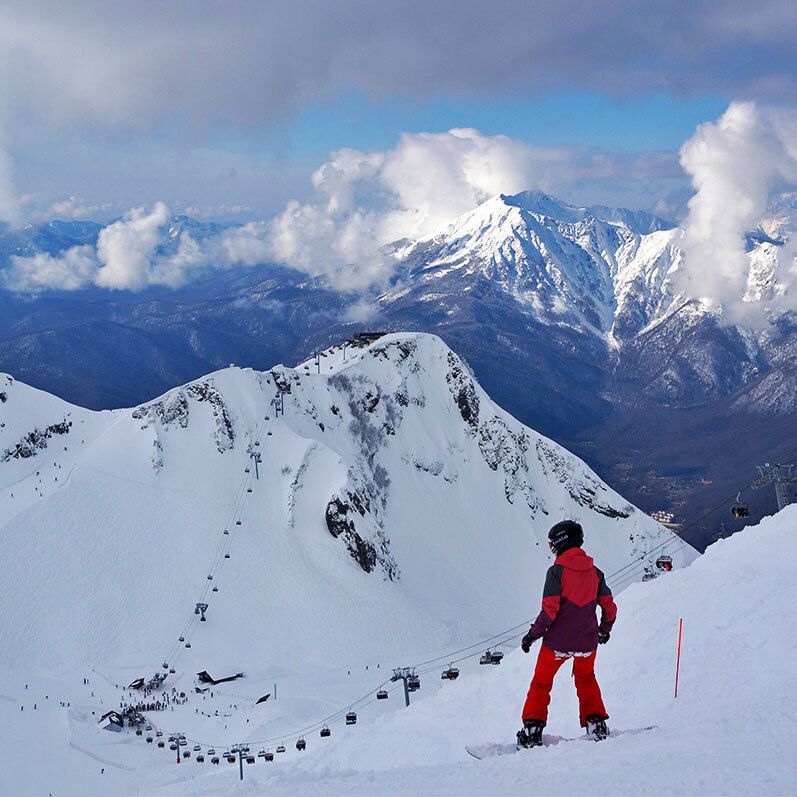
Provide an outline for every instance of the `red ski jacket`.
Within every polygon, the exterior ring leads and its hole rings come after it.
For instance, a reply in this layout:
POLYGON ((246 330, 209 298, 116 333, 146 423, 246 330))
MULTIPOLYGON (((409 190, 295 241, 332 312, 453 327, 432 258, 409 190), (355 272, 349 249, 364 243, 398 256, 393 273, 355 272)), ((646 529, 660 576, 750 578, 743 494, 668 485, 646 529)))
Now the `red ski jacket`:
POLYGON ((604 574, 594 565, 593 560, 580 548, 572 548, 559 555, 547 572, 542 601, 542 610, 530 629, 529 634, 534 639, 541 638, 547 648, 564 653, 589 653, 597 649, 599 630, 609 633, 614 623, 617 611, 611 592, 606 584, 604 574), (601 608, 601 621, 599 627, 596 615, 597 606, 601 608))

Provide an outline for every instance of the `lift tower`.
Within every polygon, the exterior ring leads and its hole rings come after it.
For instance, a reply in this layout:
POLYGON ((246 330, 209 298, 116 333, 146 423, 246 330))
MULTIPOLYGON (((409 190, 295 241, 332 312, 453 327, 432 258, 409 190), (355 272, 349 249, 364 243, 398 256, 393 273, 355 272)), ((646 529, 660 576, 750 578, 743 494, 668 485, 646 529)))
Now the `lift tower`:
POLYGON ((774 485, 777 503, 779 511, 790 503, 787 493, 786 488, 793 484, 797 483, 797 477, 794 473, 794 466, 790 464, 786 465, 766 463, 764 466, 756 466, 761 476, 752 483, 753 488, 759 488, 770 484, 774 485))

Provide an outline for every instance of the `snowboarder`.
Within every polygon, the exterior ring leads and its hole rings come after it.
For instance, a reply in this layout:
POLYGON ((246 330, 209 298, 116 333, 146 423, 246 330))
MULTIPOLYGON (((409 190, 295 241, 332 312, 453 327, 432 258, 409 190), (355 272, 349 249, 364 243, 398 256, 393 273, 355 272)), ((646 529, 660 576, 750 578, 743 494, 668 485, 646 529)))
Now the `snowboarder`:
POLYGON ((608 719, 594 671, 597 645, 608 642, 617 610, 604 576, 581 547, 584 539, 582 526, 576 522, 567 520, 553 525, 548 536, 550 549, 556 558, 553 565, 548 569, 544 586, 541 612, 521 642, 521 649, 527 654, 533 642, 542 639, 533 677, 522 713, 523 729, 517 733, 517 744, 523 747, 542 746, 542 731, 546 724, 550 693, 556 673, 566 660, 573 658, 573 674, 579 702, 580 723, 595 740, 605 739, 609 733, 604 720, 608 719), (596 616, 596 607, 601 608, 601 620, 599 625, 596 616))

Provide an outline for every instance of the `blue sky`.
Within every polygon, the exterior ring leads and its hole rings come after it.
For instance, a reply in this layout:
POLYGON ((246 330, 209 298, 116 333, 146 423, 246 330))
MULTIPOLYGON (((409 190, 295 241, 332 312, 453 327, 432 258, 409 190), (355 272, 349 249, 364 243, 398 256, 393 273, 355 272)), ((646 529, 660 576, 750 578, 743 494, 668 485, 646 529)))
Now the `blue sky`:
POLYGON ((499 94, 487 97, 447 96, 417 102, 410 99, 373 102, 361 95, 351 94, 305 109, 283 132, 296 155, 323 157, 331 150, 343 147, 363 149, 385 149, 394 146, 399 132, 442 131, 457 127, 473 127, 488 135, 505 135, 538 146, 560 145, 593 147, 624 152, 676 149, 693 133, 697 124, 716 119, 728 105, 728 98, 719 96, 683 97, 655 94, 619 98, 597 92, 549 91, 541 94, 499 94))

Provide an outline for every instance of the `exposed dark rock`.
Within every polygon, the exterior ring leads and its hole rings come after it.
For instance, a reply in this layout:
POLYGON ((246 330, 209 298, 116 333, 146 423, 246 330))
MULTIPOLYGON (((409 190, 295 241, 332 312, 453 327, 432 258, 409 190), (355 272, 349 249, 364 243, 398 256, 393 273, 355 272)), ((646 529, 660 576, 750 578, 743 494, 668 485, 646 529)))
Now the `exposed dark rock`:
POLYGON ((233 447, 235 440, 234 427, 221 394, 208 382, 191 384, 173 393, 161 400, 138 408, 131 413, 135 419, 145 419, 144 429, 151 422, 155 420, 166 426, 176 424, 183 428, 187 428, 189 421, 189 398, 201 402, 208 402, 211 406, 216 428, 215 441, 220 454, 233 447))
MULTIPOLYGON (((341 537, 345 542, 349 553, 366 573, 373 572, 377 562, 377 554, 373 545, 363 540, 356 530, 354 522, 348 516, 352 508, 336 496, 328 503, 325 515, 327 527, 333 537, 337 538, 341 537)), ((364 514, 361 508, 359 514, 364 514)))
POLYGON ((473 380, 463 367, 461 360, 450 351, 447 356, 449 368, 446 378, 449 388, 454 398, 463 419, 474 432, 478 429, 479 419, 479 401, 473 380))
POLYGON ((68 434, 72 426, 72 422, 65 419, 60 423, 48 426, 43 429, 36 428, 29 432, 17 443, 3 452, 0 460, 5 462, 11 459, 23 459, 36 456, 39 451, 47 448, 49 440, 55 435, 63 435, 68 434))

